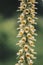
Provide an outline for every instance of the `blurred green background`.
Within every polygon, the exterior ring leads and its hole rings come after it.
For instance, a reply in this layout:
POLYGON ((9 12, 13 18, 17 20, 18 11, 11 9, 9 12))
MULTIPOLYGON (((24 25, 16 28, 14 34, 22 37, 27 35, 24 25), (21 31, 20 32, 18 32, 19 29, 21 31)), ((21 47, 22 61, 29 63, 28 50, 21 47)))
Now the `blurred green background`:
MULTIPOLYGON (((15 65, 16 61, 17 63, 16 57, 17 57, 16 53, 18 50, 18 46, 16 46, 16 44, 18 40, 16 37, 18 32, 17 30, 16 30, 18 26, 17 25, 17 18, 19 13, 16 12, 16 11, 18 8, 19 4, 18 0, 14 1, 15 0, 0 0, 0 7, 1 5, 0 12, 0 65, 15 65)), ((37 21, 38 25, 36 27, 38 35, 38 37, 36 37, 37 41, 36 43, 36 47, 35 50, 36 50, 38 54, 37 55, 37 59, 35 61, 34 65, 43 65, 43 1, 41 0, 36 0, 39 2, 36 6, 38 7, 37 13, 38 11, 38 16, 36 15, 39 19, 37 21)))

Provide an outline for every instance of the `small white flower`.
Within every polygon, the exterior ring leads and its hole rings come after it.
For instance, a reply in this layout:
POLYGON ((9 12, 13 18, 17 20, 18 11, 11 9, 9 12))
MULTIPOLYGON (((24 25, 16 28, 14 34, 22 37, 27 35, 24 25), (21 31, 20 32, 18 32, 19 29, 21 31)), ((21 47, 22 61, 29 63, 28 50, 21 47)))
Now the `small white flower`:
POLYGON ((19 51, 17 54, 18 55, 20 55, 19 51))
POLYGON ((21 56, 20 58, 20 62, 23 62, 24 60, 24 56, 21 56))
POLYGON ((33 54, 37 54, 37 52, 32 52, 33 54))
POLYGON ((29 59, 30 59, 30 53, 27 52, 26 54, 26 58, 29 59))
POLYGON ((33 63, 32 59, 31 61, 30 59, 29 65, 32 65, 33 63))
POLYGON ((35 3, 35 0, 30 0, 30 2, 35 3))
POLYGON ((34 36, 32 36, 31 40, 36 41, 36 40, 34 36))
POLYGON ((35 9, 30 8, 31 13, 34 13, 35 11, 35 9))
POLYGON ((27 25, 24 29, 25 33, 28 33, 29 31, 29 27, 27 25))
POLYGON ((19 52, 22 53, 23 53, 23 49, 20 49, 19 52))
POLYGON ((20 65, 21 61, 21 60, 19 60, 18 62, 20 65))
POLYGON ((34 26, 30 24, 29 25, 29 26, 31 34, 37 36, 37 33, 35 33, 36 30, 34 26))
POLYGON ((22 62, 21 65, 24 65, 22 62))
POLYGON ((23 53, 23 49, 20 49, 18 53, 16 54, 18 55, 22 55, 23 53))
POLYGON ((22 41, 26 42, 24 41, 26 41, 26 37, 22 37, 22 41))
POLYGON ((29 21, 33 19, 30 17, 27 18, 28 22, 29 21))
POLYGON ((35 4, 32 4, 32 9, 35 9, 35 4))
POLYGON ((24 42, 22 41, 21 39, 19 42, 20 44, 24 42))
POLYGON ((38 34, 36 33, 33 34, 36 36, 38 36, 38 34))
POLYGON ((20 43, 19 42, 15 45, 19 45, 20 43))
POLYGON ((34 42, 30 40, 29 41, 30 46, 35 47, 34 42))
POLYGON ((30 22, 32 24, 36 24, 35 20, 30 17, 27 18, 28 22, 30 22))
POLYGON ((29 1, 31 0, 27 0, 27 4, 31 4, 29 5, 33 4, 29 1))
POLYGON ((15 45, 19 45, 21 47, 25 44, 26 38, 24 37, 15 45))
POLYGON ((35 27, 34 26, 30 24, 29 26, 31 31, 36 31, 35 27))
POLYGON ((23 2, 21 2, 20 5, 19 9, 20 7, 20 11, 22 11, 26 8, 26 4, 23 2))
POLYGON ((38 19, 36 16, 35 19, 38 19))
POLYGON ((24 60, 24 55, 20 57, 20 60, 24 60))
POLYGON ((19 26, 17 29, 18 30, 20 30, 19 26))
POLYGON ((33 28, 34 28, 34 26, 30 24, 28 25, 33 28))
POLYGON ((34 40, 35 40, 35 37, 33 35, 31 39, 34 40))
POLYGON ((22 44, 20 43, 25 43, 21 40, 15 45, 19 45, 21 48, 22 44))
POLYGON ((22 1, 20 4, 20 6, 23 6, 25 8, 27 5, 22 1))
POLYGON ((31 40, 35 41, 37 40, 33 37, 35 36, 32 36, 29 32, 27 35, 27 38, 31 40))
POLYGON ((28 21, 32 24, 37 24, 33 18, 31 21, 28 21))
POLYGON ((28 39, 32 39, 33 36, 29 33, 27 35, 28 39))
POLYGON ((21 11, 25 9, 23 8, 25 7, 21 6, 17 8, 21 9, 19 10, 21 11))
POLYGON ((34 52, 34 49, 30 48, 30 51, 33 52, 34 52))
POLYGON ((25 9, 24 12, 24 14, 29 14, 30 13, 29 9, 25 9))
POLYGON ((18 36, 16 37, 21 37, 23 35, 24 31, 22 28, 19 32, 18 36))
POLYGON ((24 14, 22 13, 18 19, 20 19, 20 21, 24 19, 24 14))
POLYGON ((38 53, 33 50, 35 49, 30 48, 31 53, 36 54, 38 53))
POLYGON ((28 45, 25 44, 24 47, 24 51, 27 52, 28 50, 28 45))
POLYGON ((35 14, 31 13, 33 19, 34 17, 35 19, 35 14))
POLYGON ((15 65, 19 65, 17 62, 15 65))
POLYGON ((21 24, 25 24, 24 25, 26 24, 26 20, 21 20, 21 24))
POLYGON ((19 26, 21 30, 25 25, 23 24, 21 24, 19 26))
POLYGON ((19 64, 23 63, 23 60, 19 60, 18 62, 19 64))
POLYGON ((32 59, 36 59, 36 56, 35 58, 33 54, 30 55, 32 59))

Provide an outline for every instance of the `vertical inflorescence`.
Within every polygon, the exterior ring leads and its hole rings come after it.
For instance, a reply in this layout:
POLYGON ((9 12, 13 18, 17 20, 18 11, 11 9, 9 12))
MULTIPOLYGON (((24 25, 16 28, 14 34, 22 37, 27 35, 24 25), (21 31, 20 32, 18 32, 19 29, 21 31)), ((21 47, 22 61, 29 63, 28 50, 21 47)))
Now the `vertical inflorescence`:
POLYGON ((20 2, 20 6, 18 11, 22 12, 21 13, 19 17, 18 16, 18 21, 17 22, 19 23, 19 27, 16 29, 20 31, 19 32, 17 36, 19 38, 20 38, 19 42, 15 45, 17 45, 21 48, 20 49, 17 54, 18 56, 18 63, 17 61, 16 65, 23 65, 27 64, 28 65, 32 65, 34 63, 34 59, 35 59, 37 58, 33 55, 37 54, 34 50, 35 44, 35 40, 36 42, 35 36, 37 36, 35 26, 37 23, 36 21, 37 17, 35 15, 38 13, 34 10, 38 9, 35 7, 36 6, 34 5, 38 3, 34 0, 19 0, 20 2))

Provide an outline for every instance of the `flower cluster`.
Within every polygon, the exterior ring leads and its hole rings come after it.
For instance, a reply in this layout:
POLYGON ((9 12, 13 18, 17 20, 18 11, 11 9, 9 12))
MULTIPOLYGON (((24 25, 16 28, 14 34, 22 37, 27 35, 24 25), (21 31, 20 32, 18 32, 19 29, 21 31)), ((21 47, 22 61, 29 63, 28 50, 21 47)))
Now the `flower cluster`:
POLYGON ((38 13, 34 10, 38 9, 35 7, 35 4, 38 3, 34 0, 19 0, 20 2, 20 6, 18 11, 22 12, 21 13, 19 17, 18 16, 18 21, 17 22, 19 23, 19 27, 16 29, 19 30, 17 37, 22 39, 20 39, 20 41, 15 45, 17 45, 21 48, 20 49, 17 54, 18 55, 18 59, 19 59, 17 63, 14 65, 23 65, 28 64, 26 65, 31 65, 35 62, 32 60, 36 59, 35 54, 37 54, 37 51, 36 53, 34 49, 35 45, 35 40, 36 42, 35 36, 37 36, 36 30, 34 25, 38 24, 37 23, 36 21, 37 17, 35 15, 38 13))

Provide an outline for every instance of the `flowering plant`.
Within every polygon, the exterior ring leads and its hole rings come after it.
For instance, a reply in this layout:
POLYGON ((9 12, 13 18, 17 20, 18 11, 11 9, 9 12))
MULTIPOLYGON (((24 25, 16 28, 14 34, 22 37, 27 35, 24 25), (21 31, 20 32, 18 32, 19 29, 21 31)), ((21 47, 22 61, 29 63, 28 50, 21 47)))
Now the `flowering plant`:
POLYGON ((38 13, 34 10, 38 9, 35 7, 35 3, 36 4, 38 3, 34 0, 18 0, 20 1, 20 5, 19 10, 16 10, 21 12, 21 13, 19 17, 18 16, 18 21, 17 22, 19 23, 19 27, 16 29, 20 31, 19 32, 17 36, 18 37, 22 38, 20 40, 16 45, 17 45, 21 48, 20 49, 17 54, 18 56, 19 61, 14 65, 23 65, 28 64, 26 65, 31 65, 35 62, 33 60, 37 58, 33 55, 37 54, 37 51, 36 53, 34 49, 35 45, 35 40, 36 42, 35 36, 37 36, 36 30, 34 25, 38 24, 37 23, 36 21, 37 17, 34 15, 38 13))

